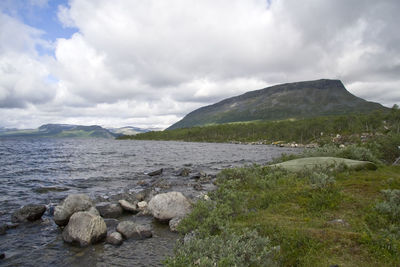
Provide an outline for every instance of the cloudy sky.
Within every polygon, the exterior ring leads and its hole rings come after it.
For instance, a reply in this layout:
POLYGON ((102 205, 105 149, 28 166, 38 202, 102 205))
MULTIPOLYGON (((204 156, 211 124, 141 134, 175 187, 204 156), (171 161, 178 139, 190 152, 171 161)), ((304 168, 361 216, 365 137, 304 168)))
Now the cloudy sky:
POLYGON ((350 92, 365 99, 381 103, 389 107, 400 102, 400 4, 399 0, 338 0, 332 1, 310 0, 137 0, 0 0, 0 127, 35 128, 45 123, 98 124, 109 128, 129 125, 143 127, 167 127, 192 110, 247 91, 281 83, 324 78, 341 79, 350 92))

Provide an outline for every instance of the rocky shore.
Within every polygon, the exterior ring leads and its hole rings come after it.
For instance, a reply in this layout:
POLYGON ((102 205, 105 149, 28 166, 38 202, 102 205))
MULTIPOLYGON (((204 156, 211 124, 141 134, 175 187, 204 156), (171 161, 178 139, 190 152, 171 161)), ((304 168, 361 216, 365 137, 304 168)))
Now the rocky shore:
MULTIPOLYGON (((199 199, 207 197, 207 193, 215 188, 214 182, 217 174, 207 174, 200 170, 195 170, 188 165, 178 169, 168 168, 152 170, 144 174, 142 178, 136 184, 143 189, 136 192, 129 192, 116 194, 109 196, 98 196, 91 199, 88 195, 78 193, 69 195, 56 205, 28 204, 13 212, 9 222, 0 226, 0 235, 5 235, 9 229, 16 228, 17 232, 20 224, 29 224, 42 219, 43 214, 48 214, 59 228, 59 232, 64 242, 73 246, 86 247, 96 243, 105 243, 118 246, 128 239, 143 239, 152 238, 153 234, 152 220, 158 222, 169 225, 170 231, 176 232, 179 223, 191 210, 192 204, 199 199), (148 217, 153 219, 144 221, 139 218, 148 217)), ((0 252, 0 259, 7 258, 7 252, 0 252)))

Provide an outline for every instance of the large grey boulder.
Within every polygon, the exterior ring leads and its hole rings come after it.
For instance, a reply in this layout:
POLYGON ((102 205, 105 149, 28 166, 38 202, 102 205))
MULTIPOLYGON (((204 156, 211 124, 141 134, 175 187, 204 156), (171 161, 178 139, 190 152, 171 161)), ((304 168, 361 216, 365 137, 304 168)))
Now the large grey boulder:
POLYGON ((69 218, 76 212, 82 211, 86 211, 93 207, 93 203, 92 202, 88 196, 84 194, 72 194, 62 201, 60 205, 56 206, 54 212, 54 220, 56 224, 60 226, 64 226, 68 224, 69 218))
POLYGON ((128 239, 129 238, 141 239, 148 238, 152 237, 152 229, 150 225, 143 225, 135 223, 131 221, 124 221, 120 223, 119 223, 116 230, 120 233, 121 233, 123 237, 128 239))
POLYGON ((107 218, 117 218, 121 216, 123 212, 123 210, 120 204, 112 203, 99 203, 96 207, 102 217, 107 218))
POLYGON ((42 205, 41 205, 30 204, 25 206, 14 212, 11 216, 11 221, 14 223, 30 221, 34 221, 40 219, 46 210, 46 206, 42 205))
POLYGON ((277 167, 285 169, 289 171, 300 171, 304 169, 312 169, 318 167, 334 167, 345 166, 350 169, 355 170, 367 169, 370 170, 376 170, 377 166, 373 163, 368 161, 361 161, 342 158, 330 157, 309 157, 307 158, 303 158, 291 160, 284 162, 272 165, 269 166, 273 167, 277 167))
POLYGON ((77 244, 81 246, 87 246, 94 243, 98 242, 102 240, 106 237, 107 233, 107 228, 105 223, 102 217, 93 214, 89 212, 81 212, 83 211, 75 213, 71 216, 67 226, 64 229, 62 235, 64 241, 68 243, 77 244))
POLYGON ((148 209, 153 216, 157 219, 163 221, 168 221, 175 217, 182 217, 189 213, 191 209, 191 204, 187 198, 183 194, 179 192, 169 192, 165 193, 159 194, 153 197, 148 204, 148 209))

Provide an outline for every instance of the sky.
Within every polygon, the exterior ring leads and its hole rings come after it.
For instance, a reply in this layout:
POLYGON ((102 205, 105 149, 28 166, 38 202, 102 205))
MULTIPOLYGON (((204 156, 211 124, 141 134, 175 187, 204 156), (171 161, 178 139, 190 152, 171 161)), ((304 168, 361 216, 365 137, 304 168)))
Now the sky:
POLYGON ((332 1, 310 0, 171 0, 0 0, 0 127, 15 128, 36 128, 45 123, 61 123, 118 127, 127 126, 164 128, 174 123, 193 110, 245 92, 281 83, 320 79, 340 79, 351 93, 370 101, 378 102, 388 107, 400 103, 400 15, 400 0, 338 0, 332 1))

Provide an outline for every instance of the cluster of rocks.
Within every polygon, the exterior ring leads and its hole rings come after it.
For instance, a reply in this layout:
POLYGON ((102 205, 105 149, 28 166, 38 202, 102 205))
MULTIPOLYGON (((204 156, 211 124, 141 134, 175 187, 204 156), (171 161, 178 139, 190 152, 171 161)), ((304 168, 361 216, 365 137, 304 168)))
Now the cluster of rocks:
MULTIPOLYGON (((135 201, 122 199, 115 203, 109 202, 102 202, 95 204, 86 194, 72 194, 67 197, 58 205, 54 208, 53 215, 53 220, 62 230, 62 237, 65 242, 80 246, 85 246, 105 240, 108 244, 118 245, 122 244, 124 239, 141 239, 150 238, 154 235, 151 224, 144 224, 129 220, 120 221, 114 220, 126 213, 136 214, 138 216, 145 215, 152 216, 159 221, 169 223, 171 231, 176 231, 176 228, 182 218, 190 212, 191 207, 191 203, 181 192, 168 192, 154 195, 148 203, 144 199, 145 194, 141 193, 137 194, 135 201), (108 232, 106 220, 112 219, 116 230, 108 232)), ((46 206, 29 204, 12 213, 11 220, 14 223, 30 222, 40 219, 46 210, 46 206)), ((16 226, 14 224, 0 226, 0 234, 5 234, 8 229, 16 226)), ((128 219, 136 218, 133 216, 128 219)))
MULTIPOLYGON (((106 198, 102 197, 91 199, 86 194, 73 194, 69 195, 55 207, 42 205, 30 204, 19 209, 11 215, 11 222, 0 226, 0 235, 6 234, 9 229, 18 227, 19 224, 40 220, 45 212, 53 217, 54 222, 62 229, 62 237, 64 241, 73 245, 84 246, 103 241, 115 245, 121 245, 125 239, 144 239, 153 237, 153 231, 151 223, 143 223, 139 216, 151 216, 160 222, 169 224, 170 230, 175 232, 181 220, 190 212, 193 199, 203 196, 207 192, 215 189, 216 175, 190 169, 190 164, 177 170, 167 168, 148 172, 141 183, 145 189, 137 193, 121 193, 106 198)), ((4 253, 0 252, 0 259, 5 257, 4 253)))

